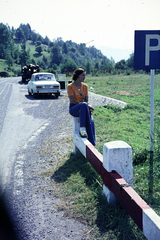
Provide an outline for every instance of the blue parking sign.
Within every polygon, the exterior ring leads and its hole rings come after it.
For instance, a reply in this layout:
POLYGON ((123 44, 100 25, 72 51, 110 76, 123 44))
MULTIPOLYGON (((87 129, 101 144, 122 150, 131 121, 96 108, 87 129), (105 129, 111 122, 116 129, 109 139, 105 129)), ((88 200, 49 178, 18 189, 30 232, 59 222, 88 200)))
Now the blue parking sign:
POLYGON ((136 32, 135 30, 134 52, 134 65, 135 69, 139 70, 140 69, 146 70, 155 69, 160 69, 160 30, 152 30, 148 31, 144 30, 140 31, 141 30, 137 30, 136 32))

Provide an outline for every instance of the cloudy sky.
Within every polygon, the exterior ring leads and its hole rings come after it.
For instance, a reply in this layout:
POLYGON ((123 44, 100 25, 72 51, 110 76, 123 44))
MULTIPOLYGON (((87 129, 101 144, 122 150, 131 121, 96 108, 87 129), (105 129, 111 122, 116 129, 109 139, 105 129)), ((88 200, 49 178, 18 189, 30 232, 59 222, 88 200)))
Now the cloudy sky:
POLYGON ((21 23, 25 24, 29 23, 32 29, 44 37, 48 36, 50 40, 53 40, 60 36, 64 41, 71 40, 77 43, 86 43, 86 46, 93 46, 93 45, 109 58, 113 57, 116 62, 120 60, 129 58, 130 54, 134 52, 134 34, 135 30, 160 30, 160 16, 159 12, 160 8, 160 0, 78 0, 24 0, 0 0, 1 5, 0 10, 0 22, 7 24, 11 27, 18 28, 21 23))

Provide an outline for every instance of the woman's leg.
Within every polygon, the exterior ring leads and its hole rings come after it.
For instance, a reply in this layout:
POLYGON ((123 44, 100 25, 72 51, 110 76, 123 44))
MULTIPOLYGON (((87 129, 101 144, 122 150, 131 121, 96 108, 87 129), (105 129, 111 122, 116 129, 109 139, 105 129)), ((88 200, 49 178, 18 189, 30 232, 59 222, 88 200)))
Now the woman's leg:
POLYGON ((86 102, 82 102, 80 103, 75 105, 71 107, 70 106, 69 113, 74 117, 80 117, 80 127, 85 127, 89 124, 91 124, 90 121, 90 117, 88 105, 86 102))
POLYGON ((69 108, 69 113, 74 117, 79 117, 79 111, 80 105, 78 104, 74 105, 72 107, 72 104, 69 108))
POLYGON ((88 140, 94 145, 96 145, 95 136, 95 132, 94 121, 92 116, 90 116, 88 105, 87 103, 83 102, 78 104, 77 104, 71 107, 70 108, 69 110, 70 114, 74 117, 80 117, 80 127, 86 127, 87 132, 88 136, 88 140))
POLYGON ((79 111, 80 123, 80 127, 86 127, 86 126, 91 124, 90 121, 90 116, 88 104, 86 102, 82 102, 84 103, 81 103, 81 106, 79 111))
POLYGON ((86 127, 88 138, 89 141, 95 146, 96 145, 95 134, 95 129, 93 117, 92 115, 91 117, 90 121, 91 119, 91 124, 86 127))

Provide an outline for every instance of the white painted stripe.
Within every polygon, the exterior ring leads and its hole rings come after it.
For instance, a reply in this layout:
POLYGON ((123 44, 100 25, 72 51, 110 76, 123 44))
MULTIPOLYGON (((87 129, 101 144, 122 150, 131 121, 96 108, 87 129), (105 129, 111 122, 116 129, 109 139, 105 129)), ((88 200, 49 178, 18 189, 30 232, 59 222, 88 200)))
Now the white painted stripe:
POLYGON ((23 161, 24 157, 24 155, 22 159, 22 160, 16 162, 17 166, 19 165, 23 165, 25 163, 23 161))
POLYGON ((42 131, 46 129, 46 127, 50 124, 48 122, 46 123, 42 126, 29 138, 28 142, 30 142, 34 140, 42 131))
POLYGON ((145 236, 146 236, 148 240, 155 240, 153 239, 157 240, 160 239, 160 218, 151 208, 149 209, 144 209, 143 212, 143 232, 145 236))
POLYGON ((18 195, 22 192, 20 190, 14 189, 14 195, 18 195))
MULTIPOLYGON (((19 187, 23 186, 24 184, 23 178, 18 178, 20 179, 16 179, 15 189, 17 189, 19 187)), ((22 177, 22 176, 21 175, 21 177, 22 177)))
MULTIPOLYGON (((19 195, 21 193, 20 186, 21 188, 24 184, 24 180, 23 175, 24 175, 23 171, 23 167, 25 156, 26 155, 20 155, 17 157, 16 166, 15 164, 14 180, 14 193, 15 195, 19 195)), ((31 142, 49 125, 49 122, 48 122, 44 124, 29 138, 28 142, 31 142)), ((22 148, 22 149, 26 149, 28 145, 29 144, 25 144, 22 148)), ((33 147, 33 144, 32 145, 33 147)))
POLYGON ((7 85, 6 86, 5 84, 4 89, 2 89, 2 91, 0 93, 1 96, 4 91, 5 93, 5 94, 3 98, 2 99, 2 103, 4 99, 5 99, 6 95, 8 92, 7 93, 8 89, 6 89, 7 85))
MULTIPOLYGON (((20 179, 21 178, 23 177, 23 170, 22 169, 16 169, 15 172, 15 177, 20 179)), ((15 167, 17 168, 17 166, 15 167)))
POLYGON ((24 185, 23 174, 24 155, 20 155, 16 158, 18 159, 16 162, 14 176, 14 194, 16 195, 18 195, 22 192, 20 191, 22 190, 18 189, 24 185))
POLYGON ((22 149, 26 149, 28 145, 26 143, 22 148, 22 149))

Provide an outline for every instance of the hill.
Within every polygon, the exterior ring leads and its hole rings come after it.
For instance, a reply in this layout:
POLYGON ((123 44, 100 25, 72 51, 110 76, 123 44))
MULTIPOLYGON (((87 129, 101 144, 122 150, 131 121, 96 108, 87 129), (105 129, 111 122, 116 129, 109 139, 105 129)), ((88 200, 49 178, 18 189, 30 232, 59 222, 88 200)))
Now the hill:
POLYGON ((4 71, 6 68, 11 75, 20 75, 21 69, 22 66, 30 64, 38 64, 43 72, 47 70, 58 73, 72 72, 78 67, 82 67, 86 69, 87 73, 101 71, 109 71, 114 67, 115 63, 113 59, 111 60, 102 54, 100 50, 96 49, 94 46, 88 47, 83 43, 78 44, 72 41, 68 41, 64 42, 62 38, 58 38, 51 42, 47 36, 44 38, 39 34, 32 30, 29 24, 20 24, 19 28, 15 29, 1 23, 0 24, 0 64, 0 70, 4 71))

